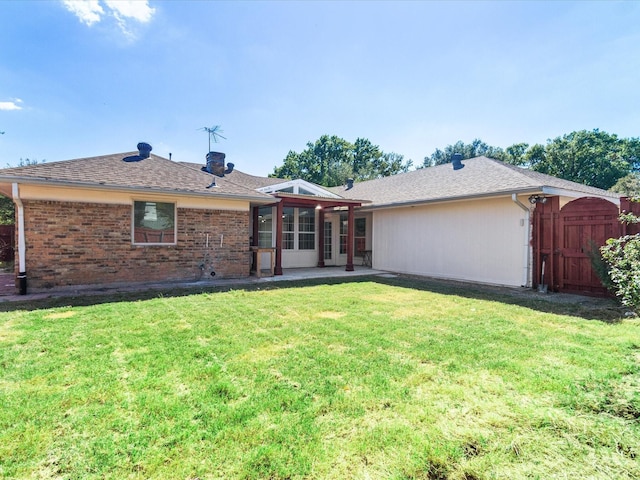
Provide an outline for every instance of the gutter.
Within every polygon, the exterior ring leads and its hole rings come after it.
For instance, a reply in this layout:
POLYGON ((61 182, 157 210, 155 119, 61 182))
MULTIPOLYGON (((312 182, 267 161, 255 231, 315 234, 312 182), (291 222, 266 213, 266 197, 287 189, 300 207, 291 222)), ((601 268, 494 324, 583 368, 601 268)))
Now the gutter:
POLYGON ((19 266, 19 272, 18 276, 19 282, 19 290, 21 295, 25 295, 27 290, 26 287, 26 260, 25 256, 26 252, 26 245, 24 223, 24 207, 19 195, 19 190, 18 183, 12 183, 12 197, 17 209, 18 225, 18 244, 19 266))
POLYGON ((530 273, 531 267, 531 256, 530 254, 531 250, 530 246, 531 232, 531 213, 530 209, 520 202, 517 197, 517 194, 513 193, 511 197, 512 201, 522 209, 525 213, 525 237, 523 261, 524 266, 522 286, 528 288, 532 286, 530 281, 531 277, 530 273))

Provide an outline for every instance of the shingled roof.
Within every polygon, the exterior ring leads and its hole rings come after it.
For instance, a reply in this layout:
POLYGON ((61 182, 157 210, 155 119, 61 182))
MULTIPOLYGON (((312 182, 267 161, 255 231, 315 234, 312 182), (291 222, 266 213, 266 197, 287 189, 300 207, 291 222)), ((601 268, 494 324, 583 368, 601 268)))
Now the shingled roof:
POLYGON ((573 194, 577 196, 594 196, 616 199, 621 196, 611 192, 558 178, 501 162, 482 156, 462 161, 465 168, 453 170, 451 163, 422 169, 373 180, 355 183, 352 188, 336 187, 329 189, 346 198, 365 198, 372 201, 368 208, 377 208, 403 205, 502 195, 535 193, 564 194, 573 194))
POLYGON ((15 182, 53 184, 113 189, 139 190, 178 194, 201 195, 213 197, 238 198, 253 200, 272 200, 271 196, 256 191, 250 186, 243 185, 226 177, 217 177, 192 166, 177 162, 152 154, 147 158, 132 162, 122 161, 125 157, 137 155, 137 151, 40 164, 12 168, 0 169, 0 182, 15 182), (216 187, 207 188, 215 178, 216 187))
MULTIPOLYGON (((236 184, 255 190, 264 187, 288 181, 285 179, 254 176, 234 169, 231 173, 225 175, 226 179, 236 184)), ((190 162, 180 162, 181 164, 191 168, 200 169, 203 165, 190 162)))

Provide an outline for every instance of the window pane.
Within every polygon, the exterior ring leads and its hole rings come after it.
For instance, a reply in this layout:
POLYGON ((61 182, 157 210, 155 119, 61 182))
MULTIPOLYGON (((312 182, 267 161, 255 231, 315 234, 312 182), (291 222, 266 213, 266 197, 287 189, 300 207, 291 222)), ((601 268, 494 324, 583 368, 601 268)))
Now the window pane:
POLYGON ((135 243, 166 244, 175 244, 175 203, 154 202, 134 201, 134 207, 133 238, 135 243))
POLYGON ((340 243, 340 254, 347 254, 347 244, 348 222, 348 218, 346 214, 340 214, 340 227, 339 231, 340 243))
POLYGON ((315 247, 315 234, 311 233, 299 233, 299 250, 313 250, 315 247))
POLYGON ((272 230, 273 220, 272 207, 259 207, 258 222, 259 222, 258 229, 258 245, 261 247, 265 247, 269 248, 273 246, 272 241, 272 230))
POLYGON ((300 208, 298 218, 298 228, 299 234, 298 239, 299 243, 298 248, 300 250, 311 250, 315 249, 315 208, 300 208))
POLYGON ((325 221, 324 228, 324 260, 332 260, 332 223, 329 221, 325 221))

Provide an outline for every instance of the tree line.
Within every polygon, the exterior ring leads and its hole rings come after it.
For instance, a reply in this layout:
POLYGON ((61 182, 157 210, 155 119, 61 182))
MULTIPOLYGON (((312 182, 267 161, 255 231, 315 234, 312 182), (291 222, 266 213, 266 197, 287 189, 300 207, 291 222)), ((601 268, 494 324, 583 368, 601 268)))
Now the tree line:
MULTIPOLYGON (((537 144, 517 143, 505 148, 490 146, 478 138, 468 143, 459 141, 424 157, 423 162, 416 168, 425 168, 450 162, 453 154, 458 152, 465 159, 480 156, 486 156, 511 164, 579 183, 613 191, 632 196, 640 194, 640 178, 637 173, 640 169, 640 138, 620 138, 616 135, 595 129, 576 131, 548 140, 545 145, 537 144)), ((407 171, 413 167, 413 162, 396 153, 386 153, 368 139, 359 138, 353 143, 336 136, 323 135, 316 142, 307 142, 307 148, 299 153, 292 151, 288 153, 281 166, 275 167, 271 177, 286 178, 299 178, 327 187, 343 185, 348 177, 360 181, 388 176, 407 171)))

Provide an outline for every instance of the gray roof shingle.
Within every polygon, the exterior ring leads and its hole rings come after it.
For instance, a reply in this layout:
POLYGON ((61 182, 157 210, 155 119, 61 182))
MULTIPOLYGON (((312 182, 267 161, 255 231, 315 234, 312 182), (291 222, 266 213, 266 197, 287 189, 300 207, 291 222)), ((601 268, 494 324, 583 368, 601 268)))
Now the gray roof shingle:
POLYGON ((451 163, 417 170, 388 177, 356 183, 349 191, 344 187, 335 187, 330 190, 346 198, 365 198, 372 201, 367 207, 377 207, 478 197, 503 194, 534 192, 540 191, 545 187, 575 192, 579 194, 614 198, 620 198, 618 194, 550 176, 482 156, 462 161, 465 167, 459 170, 453 170, 451 163))
POLYGON ((273 197, 255 191, 251 186, 245 186, 226 177, 216 177, 199 169, 152 154, 148 158, 135 162, 126 162, 122 159, 139 152, 123 153, 10 168, 0 169, 0 180, 13 181, 20 179, 27 181, 54 183, 75 184, 79 186, 92 186, 104 188, 115 188, 152 190, 170 193, 193 194, 212 196, 269 199, 273 197), (215 177, 217 187, 207 188, 215 177))

